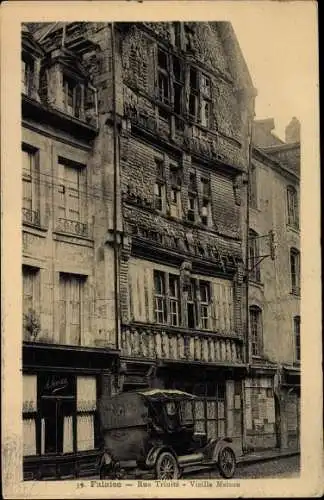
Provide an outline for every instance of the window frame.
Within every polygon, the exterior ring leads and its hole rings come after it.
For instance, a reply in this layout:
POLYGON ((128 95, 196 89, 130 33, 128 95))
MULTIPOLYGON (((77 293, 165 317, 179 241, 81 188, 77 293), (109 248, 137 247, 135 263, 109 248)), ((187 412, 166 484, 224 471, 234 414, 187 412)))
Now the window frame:
POLYGON ((298 316, 294 316, 293 320, 294 334, 295 357, 295 361, 300 364, 301 358, 301 354, 300 333, 300 328, 301 320, 300 315, 296 315, 298 316))
POLYGON ((80 81, 77 77, 68 72, 63 72, 63 107, 65 112, 69 115, 75 118, 80 119, 84 112, 84 83, 80 81), (72 105, 69 104, 69 98, 72 97, 72 105), (68 94, 71 89, 72 94, 71 96, 68 94))
POLYGON ((297 191, 295 187, 291 185, 287 186, 287 224, 291 227, 296 228, 294 229, 299 229, 299 204, 298 195, 297 191))
POLYGON ((301 287, 300 264, 300 252, 297 248, 293 247, 290 250, 290 269, 291 289, 291 293, 294 295, 300 296, 301 287))
POLYGON ((60 299, 59 297, 60 311, 60 330, 59 334, 62 342, 64 340, 66 344, 82 346, 85 332, 85 301, 87 281, 88 276, 73 273, 59 272, 59 291, 60 299), (72 339, 73 331, 72 326, 78 326, 77 338, 78 342, 76 343, 72 343, 72 339), (77 290, 78 300, 73 300, 73 293, 72 284, 78 282, 77 290), (73 318, 75 317, 75 313, 74 309, 77 304, 78 306, 78 323, 73 323, 73 318), (64 294, 62 286, 64 282, 64 294))
POLYGON ((167 312, 167 304, 166 281, 166 272, 154 269, 153 273, 154 291, 154 313, 155 323, 161 325, 167 324, 168 315, 167 312), (156 287, 157 279, 161 285, 161 291, 156 287), (159 304, 162 307, 158 307, 159 304))
MULTIPOLYGON (((22 287, 23 309, 23 320, 30 312, 34 312, 39 318, 40 313, 41 295, 41 281, 40 268, 24 264, 22 266, 22 287), (26 298, 26 281, 27 277, 31 282, 32 294, 27 296, 31 298, 31 306, 27 310, 25 306, 26 298)), ((26 331, 23 332, 26 334, 26 331)))
POLYGON ((251 346, 251 351, 252 357, 261 357, 263 350, 263 333, 262 314, 262 310, 259 306, 255 305, 251 305, 249 308, 249 326, 251 346), (252 326, 256 326, 255 330, 252 326), (254 324, 252 320, 255 320, 254 324))
POLYGON ((260 262, 258 262, 260 251, 259 236, 257 232, 250 228, 248 232, 249 246, 248 244, 249 250, 249 256, 248 254, 249 262, 249 280, 256 283, 261 283, 261 269, 260 262))

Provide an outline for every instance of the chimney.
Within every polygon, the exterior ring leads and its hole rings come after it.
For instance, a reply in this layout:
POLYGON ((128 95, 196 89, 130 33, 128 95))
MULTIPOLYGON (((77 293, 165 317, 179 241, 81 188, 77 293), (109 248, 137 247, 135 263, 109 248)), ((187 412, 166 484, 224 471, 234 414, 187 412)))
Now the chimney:
POLYGON ((289 124, 286 126, 285 131, 285 142, 288 143, 293 143, 300 142, 300 124, 299 120, 295 117, 293 117, 289 124))

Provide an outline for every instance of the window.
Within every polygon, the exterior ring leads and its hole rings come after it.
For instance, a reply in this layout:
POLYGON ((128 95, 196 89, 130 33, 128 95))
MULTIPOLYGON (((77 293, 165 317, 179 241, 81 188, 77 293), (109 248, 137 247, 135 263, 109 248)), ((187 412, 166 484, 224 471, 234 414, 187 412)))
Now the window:
POLYGON ((189 81, 190 88, 189 95, 189 114, 192 119, 197 120, 198 116, 198 99, 199 95, 198 88, 198 73, 194 68, 190 68, 189 81))
POLYGON ((169 76, 169 72, 168 59, 167 53, 158 48, 158 77, 159 99, 163 104, 169 104, 170 102, 169 76))
POLYGON ((251 306, 249 310, 250 333, 251 337, 251 342, 252 356, 260 356, 262 351, 262 313, 261 309, 256 306, 251 306))
POLYGON ((181 211, 181 176, 179 166, 170 164, 170 181, 171 185, 170 192, 170 212, 171 216, 176 217, 180 217, 181 211))
POLYGON ((68 233, 74 234, 85 237, 89 236, 89 228, 85 221, 87 214, 86 191, 86 168, 82 165, 64 159, 60 159, 58 166, 59 171, 58 192, 58 230, 68 233))
POLYGON ((250 207, 253 208, 257 208, 257 186, 256 171, 256 167, 252 166, 250 173, 249 193, 249 199, 250 207))
POLYGON ((179 326, 180 322, 179 305, 179 300, 180 296, 179 291, 179 277, 174 275, 169 275, 169 289, 170 311, 170 321, 172 326, 179 326))
POLYGON ((155 319, 156 323, 162 324, 166 323, 167 316, 166 311, 166 294, 165 277, 165 273, 158 271, 154 271, 154 277, 155 299, 155 319))
POLYGON ((63 82, 64 108, 67 113, 80 119, 81 113, 81 108, 82 104, 81 102, 82 96, 81 85, 76 81, 72 78, 65 76, 64 75, 63 82))
POLYGON ((201 74, 200 84, 201 104, 200 108, 201 112, 200 117, 201 125, 208 127, 210 126, 210 121, 211 99, 211 83, 209 78, 205 74, 201 74))
POLYGON ((34 62, 32 58, 27 56, 28 55, 24 54, 23 55, 21 63, 22 64, 21 69, 21 76, 22 92, 27 95, 30 95, 32 90, 34 74, 34 62))
POLYGON ((299 362, 301 358, 300 357, 300 316, 296 316, 295 318, 294 316, 294 327, 295 347, 295 358, 297 362, 299 362))
POLYGON ((297 249, 293 248, 292 248, 290 252, 290 263, 291 279, 292 293, 296 295, 300 295, 300 253, 297 249))
POLYGON ((83 326, 85 319, 86 310, 84 302, 84 291, 86 280, 86 276, 82 276, 73 274, 61 273, 59 285, 60 287, 60 341, 63 343, 73 345, 82 345, 83 341, 83 326))
POLYGON ((37 332, 32 329, 37 327, 36 322, 38 317, 40 302, 40 278, 39 269, 34 267, 23 265, 22 271, 23 285, 23 315, 24 335, 28 340, 37 332))
POLYGON ((172 74, 173 96, 173 105, 175 113, 178 115, 182 114, 183 110, 183 105, 184 83, 184 78, 183 67, 182 63, 178 57, 174 56, 172 58, 172 70, 173 68, 172 74))
POLYGON ((188 206, 187 219, 192 222, 195 222, 196 220, 197 215, 198 211, 198 199, 196 172, 191 172, 189 173, 188 196, 188 206))
POLYGON ((180 22, 173 22, 174 41, 174 44, 176 48, 181 49, 182 47, 182 27, 180 22))
POLYGON ((292 186, 288 186, 287 191, 287 206, 288 220, 288 224, 293 227, 298 228, 299 226, 299 215, 298 198, 296 189, 292 186))
POLYGON ((154 186, 154 205, 155 209, 164 212, 166 208, 166 192, 164 172, 164 163, 162 159, 156 159, 156 180, 154 186))
POLYGON ((39 183, 37 163, 37 155, 36 151, 23 145, 22 154, 23 167, 22 170, 23 195, 22 206, 22 217, 24 223, 35 225, 39 225, 40 221, 39 204, 39 183))
POLYGON ((197 327, 197 321, 196 300, 196 292, 195 283, 192 279, 190 285, 188 292, 187 303, 187 314, 188 328, 193 328, 197 327))
POLYGON ((209 327, 210 309, 210 287, 208 282, 200 282, 200 312, 201 328, 204 329, 208 329, 209 327))
POLYGON ((201 177, 201 182, 202 199, 201 216, 201 220, 202 224, 206 225, 206 226, 210 224, 211 216, 210 191, 211 193, 210 179, 201 177))
POLYGON ((39 394, 41 422, 40 436, 41 438, 41 455, 54 454, 63 454, 95 449, 95 429, 97 414, 96 410, 97 390, 97 382, 95 376, 74 376, 69 374, 49 373, 39 375, 39 394))
POLYGON ((250 228, 249 233, 249 270, 250 270, 249 274, 250 280, 257 282, 261 282, 261 276, 259 260, 260 256, 258 234, 250 228))
POLYGON ((188 211, 187 215, 188 221, 193 222, 195 222, 196 218, 197 208, 197 197, 195 194, 191 193, 189 193, 188 196, 188 211))
POLYGON ((209 77, 201 73, 195 68, 191 67, 189 71, 189 116, 195 121, 199 121, 203 127, 210 127, 211 109, 211 81, 209 77))

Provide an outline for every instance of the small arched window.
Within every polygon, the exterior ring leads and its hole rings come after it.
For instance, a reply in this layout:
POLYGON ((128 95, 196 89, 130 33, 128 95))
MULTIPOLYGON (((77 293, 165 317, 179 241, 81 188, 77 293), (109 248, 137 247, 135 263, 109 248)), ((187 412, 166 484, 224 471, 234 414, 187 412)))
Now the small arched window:
POLYGON ((287 189, 287 206, 288 224, 293 227, 298 228, 299 226, 299 210, 298 197, 296 189, 292 186, 288 186, 287 189))
POLYGON ((252 356, 260 356, 262 353, 263 344, 262 329, 262 310, 258 306, 254 305, 249 307, 249 320, 251 343, 251 348, 252 356))

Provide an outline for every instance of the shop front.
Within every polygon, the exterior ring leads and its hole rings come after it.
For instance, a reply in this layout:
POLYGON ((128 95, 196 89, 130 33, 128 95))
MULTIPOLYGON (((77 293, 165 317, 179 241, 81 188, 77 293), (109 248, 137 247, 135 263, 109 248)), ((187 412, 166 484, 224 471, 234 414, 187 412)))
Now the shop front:
POLYGON ((245 373, 245 365, 237 366, 225 366, 209 365, 201 363, 169 363, 165 362, 160 365, 157 371, 157 376, 163 383, 164 388, 181 390, 196 395, 198 399, 195 404, 195 418, 196 432, 206 434, 208 438, 228 437, 232 438, 233 445, 238 456, 242 454, 243 416, 242 386, 245 373))
POLYGON ((111 350, 40 344, 24 343, 23 348, 23 449, 24 479, 49 479, 75 477, 91 474, 94 470, 101 444, 97 403, 103 391, 110 393, 114 390, 115 374, 117 363, 117 352, 111 350))

